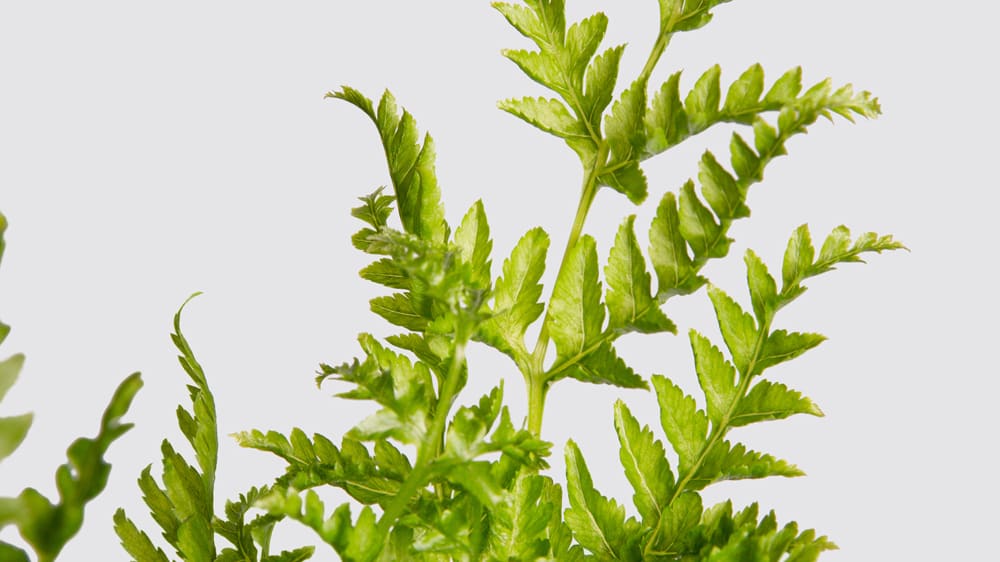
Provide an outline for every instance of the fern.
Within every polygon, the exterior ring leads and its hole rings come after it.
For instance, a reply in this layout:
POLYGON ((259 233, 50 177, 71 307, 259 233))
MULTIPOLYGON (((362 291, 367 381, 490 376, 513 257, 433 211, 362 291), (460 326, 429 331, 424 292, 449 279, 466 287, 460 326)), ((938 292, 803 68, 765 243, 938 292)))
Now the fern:
MULTIPOLYGON (((32 487, 26 488, 16 497, 0 497, 0 528, 12 525, 17 527, 22 537, 34 551, 40 562, 55 560, 64 547, 79 531, 83 524, 85 505, 104 491, 112 467, 103 458, 112 443, 131 429, 132 423, 121 423, 142 383, 139 373, 134 373, 122 381, 114 393, 102 417, 98 434, 93 438, 78 438, 67 449, 68 462, 57 469, 55 476, 60 501, 54 503, 32 487)), ((25 439, 33 418, 32 414, 21 414, 16 416, 0 417, 0 461, 11 455, 25 439)), ((24 364, 24 355, 16 354, 0 362, 0 401, 16 381, 24 364)), ((28 555, 16 546, 0 541, 0 560, 13 562, 28 561, 28 555)), ((7 219, 0 213, 0 262, 6 246, 4 236, 7 226, 7 219)), ((10 327, 0 322, 0 345, 10 333, 10 327)))

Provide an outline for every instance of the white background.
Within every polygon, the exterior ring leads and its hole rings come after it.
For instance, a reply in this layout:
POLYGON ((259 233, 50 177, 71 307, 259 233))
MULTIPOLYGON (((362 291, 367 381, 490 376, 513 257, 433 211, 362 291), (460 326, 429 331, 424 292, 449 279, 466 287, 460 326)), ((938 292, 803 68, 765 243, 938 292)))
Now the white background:
MULTIPOLYGON (((184 327, 215 388, 221 435, 252 427, 320 431, 337 438, 367 407, 332 399, 312 383, 316 364, 353 358, 357 331, 393 332, 367 310, 367 299, 380 292, 356 276, 367 260, 348 243, 359 224, 347 214, 356 198, 389 180, 373 128, 357 110, 321 95, 346 82, 375 97, 388 86, 438 142, 438 174, 453 225, 476 198, 483 198, 495 236, 494 272, 524 230, 543 224, 560 251, 568 231, 580 179, 575 157, 564 145, 494 108, 498 98, 542 93, 497 51, 527 45, 486 2, 94 2, 4 2, 0 7, 0 204, 11 224, 0 283, 0 313, 14 329, 1 354, 27 353, 27 367, 2 406, 3 416, 34 410, 37 419, 24 446, 0 466, 0 494, 14 495, 26 484, 53 495, 52 474, 73 437, 95 433, 100 412, 118 381, 138 369, 146 382, 128 417, 138 425, 109 452, 114 466, 107 492, 88 507, 86 527, 64 552, 64 560, 126 560, 110 525, 118 505, 156 536, 134 482, 143 466, 158 461, 161 438, 180 442, 173 411, 187 396, 168 336, 172 314, 190 292, 205 291, 188 309, 184 327)), ((769 424, 734 434, 754 447, 787 458, 809 472, 808 478, 734 483, 712 489, 709 499, 761 500, 764 506, 832 537, 843 548, 823 560, 953 560, 991 557, 998 491, 994 478, 997 311, 994 236, 997 130, 994 19, 982 2, 740 1, 717 8, 717 19, 705 30, 676 37, 652 81, 683 67, 685 89, 709 64, 722 64, 724 84, 758 60, 771 78, 800 63, 810 83, 827 76, 879 94, 886 114, 876 122, 821 124, 789 144, 790 156, 774 162, 749 198, 754 217, 736 224, 731 259, 707 267, 709 278, 746 303, 741 254, 751 246, 777 270, 788 233, 808 221, 817 239, 838 224, 897 235, 913 252, 879 256, 812 281, 810 292, 777 319, 779 327, 825 333, 831 341, 772 374, 816 399, 828 416, 769 424)), ((553 468, 561 475, 561 447, 569 436, 580 442, 601 490, 629 502, 631 493, 618 465, 611 418, 613 400, 621 396, 644 422, 657 425, 652 394, 560 382, 551 393, 543 435, 557 444, 553 468)), ((696 172, 696 157, 707 147, 724 157, 731 127, 720 127, 649 163, 651 200, 638 209, 610 190, 600 193, 587 227, 605 256, 621 218, 635 212, 643 235, 658 197, 696 172)), ((694 326, 719 341, 704 291, 666 306, 682 335, 629 336, 622 351, 641 373, 665 373, 694 392, 686 330, 694 326)), ((655 35, 656 2, 569 1, 571 20, 603 8, 612 20, 607 45, 628 41, 623 76, 635 76, 655 35)), ((282 463, 222 438, 219 501, 279 473, 282 463)), ((472 354, 473 382, 462 401, 469 403, 503 376, 515 416, 524 414, 521 382, 509 361, 482 349, 472 354)), ((291 545, 316 542, 292 524, 280 540, 291 545)), ((315 560, 335 560, 331 549, 320 547, 315 560)))

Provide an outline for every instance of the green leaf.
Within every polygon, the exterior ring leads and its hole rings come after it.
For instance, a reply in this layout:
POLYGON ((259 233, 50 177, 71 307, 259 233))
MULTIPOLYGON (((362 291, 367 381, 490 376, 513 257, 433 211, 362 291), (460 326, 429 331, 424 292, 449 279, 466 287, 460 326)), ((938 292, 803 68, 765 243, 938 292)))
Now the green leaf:
POLYGON ((808 226, 804 224, 796 229, 789 241, 784 256, 782 271, 782 278, 783 284, 782 293, 788 292, 800 282, 808 273, 812 266, 814 255, 814 251, 808 226))
POLYGON ((736 372, 734 367, 726 360, 721 351, 702 335, 692 329, 689 334, 698 379, 707 399, 707 415, 714 425, 719 425, 731 406, 739 397, 739 390, 736 383, 736 372))
POLYGON ((739 304, 717 287, 710 287, 708 292, 713 304, 720 329, 737 369, 742 375, 748 376, 751 362, 757 352, 758 339, 759 335, 753 317, 743 311, 739 304))
MULTIPOLYGON (((595 59, 592 66, 587 64, 594 57, 607 30, 608 18, 600 11, 570 26, 566 33, 564 54, 566 58, 559 60, 570 79, 570 84, 576 92, 584 95, 585 110, 589 110, 599 105, 599 100, 607 96, 604 106, 610 103, 610 92, 614 87, 614 80, 617 75, 617 60, 622 53, 614 54, 611 49, 595 59), (583 91, 585 73, 587 74, 586 89, 583 91), (610 78, 611 84, 606 84, 610 78)), ((598 111, 604 110, 602 106, 598 111)))
POLYGON ((566 376, 584 382, 595 384, 608 384, 626 388, 648 388, 646 381, 636 373, 618 356, 610 342, 605 341, 592 350, 588 351, 576 360, 575 364, 553 380, 566 376))
POLYGON ((608 284, 606 299, 609 316, 608 329, 620 332, 636 331, 641 333, 676 332, 676 327, 662 312, 650 292, 651 278, 646 269, 645 257, 639 248, 634 229, 635 215, 627 217, 620 227, 610 254, 608 265, 605 269, 605 278, 608 284))
POLYGON ((776 310, 778 298, 776 283, 763 262, 752 250, 747 250, 745 261, 747 268, 747 275, 753 310, 758 323, 763 326, 769 322, 776 310))
POLYGON ((758 359, 755 371, 760 372, 772 366, 795 358, 825 341, 826 337, 818 334, 791 332, 783 330, 776 330, 769 334, 758 359))
POLYGON ((728 480, 757 479, 774 476, 795 477, 805 475, 798 467, 769 455, 746 449, 742 444, 733 445, 726 441, 718 441, 709 451, 689 484, 690 490, 699 490, 713 483, 728 480))
MULTIPOLYGON (((0 560, 7 562, 30 562, 28 555, 21 549, 0 540, 0 560)), ((0 250, 2 250, 2 244, 0 244, 0 250)))
POLYGON ((526 98, 504 100, 498 103, 499 108, 548 133, 567 140, 572 139, 589 141, 590 136, 584 125, 573 116, 563 103, 556 99, 536 97, 524 97, 526 98))
POLYGON ((454 240, 462 258, 471 268, 471 280, 473 284, 485 288, 489 287, 491 280, 491 265, 492 241, 490 237, 490 231, 482 201, 478 200, 470 209, 455 232, 454 240))
POLYGON ((688 247, 681 232, 677 203, 673 193, 667 192, 662 198, 650 227, 649 236, 650 244, 649 253, 658 280, 657 297, 662 300, 674 295, 692 293, 706 281, 695 274, 695 270, 688 252, 688 247))
POLYGON ((696 2, 689 2, 682 0, 659 0, 660 8, 661 34, 695 30, 708 24, 713 19, 710 9, 720 4, 728 2, 731 0, 700 0, 696 2))
POLYGON ((557 521, 561 521, 559 505, 544 500, 543 493, 550 488, 559 488, 549 478, 536 474, 521 474, 515 479, 510 502, 496 507, 506 512, 497 515, 490 528, 490 553, 496 560, 533 560, 548 554, 550 547, 544 535, 554 515, 557 521))
POLYGON ((752 111, 760 105, 760 100, 764 87, 764 70, 759 64, 755 64, 750 67, 735 81, 731 84, 727 93, 722 113, 733 114, 738 114, 748 110, 752 111))
POLYGON ((806 397, 782 384, 764 380, 756 384, 738 404, 730 421, 731 426, 736 427, 764 421, 783 419, 798 414, 807 414, 822 417, 823 413, 818 406, 806 397))
POLYGON ((127 553, 139 562, 168 562, 168 558, 164 551, 154 545, 148 535, 137 528, 132 521, 127 518, 123 509, 118 509, 114 514, 115 531, 121 541, 122 546, 127 553))
POLYGON ((619 65, 624 49, 624 45, 609 48, 599 56, 593 59, 587 69, 583 103, 584 118, 594 130, 599 130, 604 111, 612 101, 615 85, 617 80, 619 65))
POLYGON ((360 219, 376 229, 386 226, 388 217, 391 215, 394 197, 382 194, 385 188, 383 185, 367 196, 358 197, 364 204, 351 210, 351 215, 360 219))
POLYGON ((740 181, 744 185, 748 185, 762 180, 762 162, 757 154, 738 133, 733 133, 730 144, 731 164, 740 181))
POLYGON ((601 302, 601 286, 598 276, 598 262, 595 242, 592 237, 584 235, 576 244, 569 254, 555 283, 546 321, 552 339, 555 343, 559 359, 571 358, 584 352, 588 344, 596 340, 601 333, 604 320, 604 307, 601 302))
POLYGON ((765 96, 764 100, 766 103, 787 104, 795 101, 797 95, 801 92, 802 86, 801 79, 802 71, 801 67, 796 67, 787 71, 774 83, 765 96))
POLYGON ((494 285, 494 315, 479 328, 486 341, 517 359, 525 356, 524 336, 526 329, 542 314, 544 307, 538 302, 543 289, 539 282, 544 271, 546 254, 549 246, 549 237, 540 227, 527 232, 519 241, 509 258, 504 261, 502 275, 494 285))
POLYGON ((577 541, 583 546, 604 559, 621 559, 629 547, 628 540, 637 527, 635 521, 630 519, 626 522, 624 508, 613 500, 604 497, 594 488, 591 476, 581 452, 571 439, 566 446, 567 489, 570 507, 565 513, 565 520, 572 530, 577 541))
POLYGON ((725 239, 722 227, 715 219, 711 211, 702 204, 695 193, 693 182, 689 181, 681 188, 679 200, 680 207, 679 218, 679 228, 682 235, 694 252, 695 258, 704 259, 710 257, 720 257, 728 251, 728 240, 725 239))
POLYGON ((407 111, 400 113, 393 95, 386 90, 375 110, 371 101, 356 90, 344 86, 341 91, 328 93, 327 97, 342 99, 362 109, 376 125, 384 147, 401 220, 406 231, 428 241, 443 243, 447 240, 449 228, 445 220, 434 168, 435 155, 433 140, 426 134, 421 145, 415 120, 407 111))
POLYGON ((415 309, 412 299, 408 294, 396 293, 390 296, 384 296, 371 299, 370 306, 372 311, 393 324, 417 332, 426 330, 429 322, 415 309))
POLYGON ((394 289, 409 290, 413 287, 410 279, 405 270, 402 268, 391 259, 386 258, 374 262, 360 271, 360 276, 365 279, 394 289))
POLYGON ((706 442, 708 429, 708 419, 702 411, 698 410, 694 399, 684 394, 682 390, 666 377, 654 375, 652 381, 658 400, 661 424, 680 461, 679 473, 686 473, 696 462, 700 453, 706 442))
POLYGON ((745 195, 736 179, 720 165, 711 152, 706 151, 703 155, 699 165, 699 179, 702 186, 702 193, 716 215, 723 220, 732 220, 749 216, 750 210, 744 203, 745 195))
POLYGON ((679 84, 681 73, 677 72, 671 76, 661 87, 653 99, 651 107, 645 117, 645 136, 647 140, 644 157, 648 157, 660 153, 689 136, 689 130, 688 117, 680 98, 679 89, 679 84))
POLYGON ((659 521, 649 553, 664 557, 674 557, 687 553, 694 538, 694 533, 702 516, 703 510, 701 499, 696 493, 685 492, 678 496, 670 505, 666 507, 659 521))
POLYGON ((627 162, 634 159, 638 159, 645 147, 646 142, 644 122, 646 99, 645 83, 637 81, 623 92, 619 100, 613 105, 612 110, 605 119, 605 131, 613 162, 627 162))
POLYGON ((601 175, 599 179, 601 184, 610 187, 616 191, 625 195, 635 204, 641 204, 646 198, 648 194, 648 184, 645 175, 637 163, 633 161, 617 167, 613 173, 601 175))
POLYGON ((16 354, 1 362, 0 363, 0 401, 2 401, 6 394, 16 381, 25 361, 25 356, 22 354, 16 354))
POLYGON ((704 130, 716 119, 719 113, 720 93, 720 81, 721 69, 719 65, 715 65, 703 73, 696 82, 693 88, 686 98, 684 104, 691 128, 696 131, 704 130))
POLYGON ((33 414, 27 413, 16 416, 6 417, 0 417, 0 460, 3 460, 15 451, 25 438, 29 430, 33 420, 33 414))
POLYGON ((633 501, 645 523, 658 521, 674 487, 674 477, 661 442, 655 439, 648 426, 641 427, 622 400, 615 402, 615 415, 614 422, 620 446, 619 457, 625 471, 626 476, 634 490, 633 501))

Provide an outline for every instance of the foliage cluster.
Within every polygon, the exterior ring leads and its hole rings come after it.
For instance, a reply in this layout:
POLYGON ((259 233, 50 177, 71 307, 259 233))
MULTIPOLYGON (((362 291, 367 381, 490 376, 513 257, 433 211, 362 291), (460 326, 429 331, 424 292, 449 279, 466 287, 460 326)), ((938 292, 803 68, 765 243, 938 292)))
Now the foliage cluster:
MULTIPOLYGON (((733 429, 801 414, 823 416, 812 399, 764 375, 768 369, 818 347, 824 336, 777 327, 777 312, 803 295, 808 280, 868 254, 903 248, 891 237, 867 233, 854 237, 841 225, 815 245, 807 225, 794 230, 775 273, 750 249, 744 255, 750 309, 704 276, 706 263, 729 256, 731 224, 750 215, 748 193, 774 159, 786 154, 789 142, 820 119, 874 117, 881 111, 875 97, 825 80, 806 88, 797 67, 767 85, 761 65, 753 65, 724 86, 719 66, 709 68, 683 93, 679 71, 651 90, 650 78, 674 35, 707 26, 720 0, 660 0, 656 40, 639 75, 627 83, 618 76, 625 46, 601 47, 609 21, 602 12, 567 23, 564 0, 528 0, 492 5, 532 46, 502 53, 553 96, 503 100, 499 108, 564 141, 581 161, 582 179, 576 213, 562 256, 549 260, 550 236, 541 226, 525 232, 494 274, 494 250, 485 206, 477 201, 454 228, 447 221, 436 176, 434 142, 387 91, 377 101, 348 86, 327 95, 357 107, 373 123, 385 153, 391 187, 373 190, 351 214, 364 224, 351 241, 373 259, 360 276, 389 290, 371 301, 371 310, 400 331, 386 339, 360 333, 357 358, 319 366, 317 384, 332 380, 348 386, 339 398, 372 402, 376 409, 337 441, 321 434, 248 430, 235 436, 240 445, 278 456, 287 467, 273 482, 249 490, 214 514, 218 442, 215 405, 205 373, 181 331, 178 311, 172 336, 189 383, 191 410, 178 406, 177 421, 195 456, 189 461, 168 440, 162 443, 162 476, 158 481, 147 466, 138 483, 170 554, 119 509, 114 524, 126 551, 137 561, 285 562, 309 559, 313 546, 271 554, 274 525, 288 518, 309 527, 345 561, 429 560, 813 561, 835 545, 827 538, 766 513, 758 506, 704 505, 701 491, 719 481, 802 475, 795 465, 734 440, 733 429), (556 382, 568 380, 652 391, 660 410, 658 430, 637 419, 620 399, 612 409, 622 468, 633 489, 634 512, 599 491, 577 444, 565 444, 566 481, 559 483, 546 472, 552 445, 542 439, 543 408, 556 382), (640 206, 651 194, 642 163, 721 123, 746 127, 732 134, 726 159, 705 150, 696 177, 658 197, 645 251, 639 243, 635 215, 624 218, 602 265, 597 241, 583 230, 597 192, 606 187, 640 206), (663 307, 672 299, 698 293, 703 287, 713 307, 722 342, 694 330, 687 331, 702 396, 689 396, 669 377, 639 374, 617 353, 616 342, 627 334, 678 333, 663 307), (506 355, 523 380, 529 410, 523 424, 505 407, 503 381, 476 401, 462 395, 470 376, 466 354, 471 345, 487 345, 506 355), (352 500, 328 509, 316 491, 325 487, 341 489, 352 500), (557 268, 550 297, 543 301, 542 274, 553 263, 557 268), (216 534, 228 544, 219 550, 216 534)), ((44 516, 32 491, 0 505, 0 523, 16 523, 45 560, 78 525, 77 510, 103 486, 107 468, 98 454, 128 427, 117 422, 140 383, 131 377, 115 397, 97 439, 70 447, 71 465, 58 473, 63 503, 44 516), (72 530, 37 536, 55 516, 72 530)), ((4 418, 0 454, 13 449, 30 418, 4 418)), ((0 365, 0 391, 9 387, 23 359, 16 355, 0 365)))

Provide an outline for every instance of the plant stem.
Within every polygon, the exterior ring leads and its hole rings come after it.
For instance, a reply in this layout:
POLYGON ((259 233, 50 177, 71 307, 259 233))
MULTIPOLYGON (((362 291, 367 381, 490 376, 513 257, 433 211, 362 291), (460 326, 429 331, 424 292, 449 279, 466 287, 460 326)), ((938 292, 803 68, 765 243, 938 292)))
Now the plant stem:
MULTIPOLYGON (((545 376, 545 359, 550 339, 548 327, 548 316, 546 315, 532 355, 532 369, 526 376, 529 397, 528 430, 540 438, 545 398, 547 393, 549 381, 545 376)), ((557 281, 567 264, 571 252, 578 242, 583 230, 587 215, 598 190, 598 179, 606 165, 609 149, 607 143, 601 141, 596 155, 584 179, 573 225, 556 276, 557 281)))
POLYGON ((465 362, 465 351, 469 338, 463 322, 459 321, 459 325, 455 335, 456 339, 451 362, 447 375, 441 387, 431 427, 420 445, 414 467, 379 520, 376 527, 384 537, 398 518, 402 515, 413 496, 425 485, 430 473, 430 464, 440 453, 449 412, 457 392, 459 379, 465 362))

